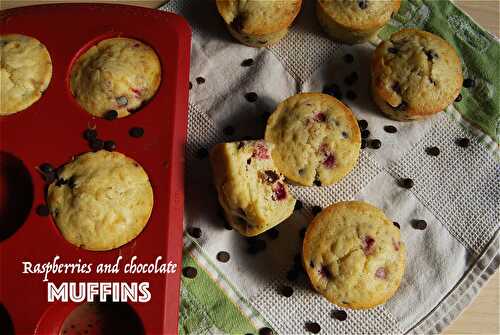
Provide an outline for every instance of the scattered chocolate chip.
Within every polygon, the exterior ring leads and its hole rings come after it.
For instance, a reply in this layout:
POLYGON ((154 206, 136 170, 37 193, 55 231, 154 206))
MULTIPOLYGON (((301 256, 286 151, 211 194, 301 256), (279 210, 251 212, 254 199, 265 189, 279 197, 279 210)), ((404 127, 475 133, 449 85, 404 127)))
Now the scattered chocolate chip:
POLYGON ((322 184, 320 180, 314 180, 313 184, 315 184, 313 185, 320 187, 318 186, 322 186, 322 184))
POLYGON ((398 49, 394 47, 390 47, 389 49, 388 47, 388 52, 393 53, 391 54, 396 54, 398 53, 398 49))
POLYGON ((322 207, 318 206, 313 206, 311 210, 312 210, 312 214, 315 215, 319 214, 322 210, 322 207))
POLYGON ((306 234, 307 227, 302 227, 304 228, 301 228, 299 232, 299 236, 303 239, 305 236, 305 232, 306 234))
POLYGON ((368 122, 365 120, 358 120, 358 125, 361 130, 367 129, 368 125, 368 122))
POLYGON ((414 185, 414 181, 410 178, 402 178, 404 179, 400 179, 398 183, 399 185, 400 186, 407 189, 411 189, 414 185))
POLYGON ((112 151, 116 150, 116 145, 114 141, 109 140, 104 142, 104 149, 108 151, 112 151))
POLYGON ((347 318, 347 313, 343 310, 333 310, 331 314, 331 317, 337 320, 341 321, 345 321, 347 318))
POLYGON ((200 238, 202 234, 202 233, 201 229, 197 227, 190 227, 188 230, 188 234, 194 238, 200 238))
POLYGON ((139 138, 143 136, 144 134, 144 129, 140 127, 132 127, 129 131, 129 135, 134 138, 139 138))
POLYGON ((461 138, 456 140, 456 143, 459 147, 466 148, 470 145, 470 140, 467 138, 461 138))
POLYGON ((347 99, 351 100, 355 100, 357 99, 357 95, 354 91, 350 90, 349 89, 346 93, 346 95, 347 99))
POLYGON ((104 119, 109 120, 107 121, 115 120, 118 116, 118 115, 117 111, 113 110, 109 110, 111 111, 107 111, 104 115, 104 119))
MULTIPOLYGON (((318 334, 321 330, 321 328, 319 324, 315 322, 306 322, 305 325, 306 332, 307 331, 314 334, 318 334)), ((361 5, 360 6, 361 8, 361 5)))
POLYGON ((75 176, 71 176, 67 181, 66 184, 69 188, 73 189, 76 185, 76 180, 75 176))
POLYGON ((230 136, 234 135, 235 131, 234 127, 229 125, 223 128, 223 134, 226 136, 230 136))
POLYGON ((191 81, 189 81, 189 90, 191 90, 193 86, 191 81))
POLYGON ((293 268, 287 272, 287 280, 292 282, 298 279, 299 275, 300 275, 300 271, 298 269, 294 268, 293 268))
POLYGON ((280 291, 280 294, 287 298, 292 296, 293 294, 293 288, 285 285, 286 286, 282 286, 279 291, 280 291))
POLYGON ((104 142, 102 140, 98 139, 94 139, 89 142, 90 148, 94 151, 98 151, 104 148, 104 142))
POLYGON ((463 98, 461 94, 460 94, 456 97, 455 102, 459 102, 462 101, 463 98))
POLYGON ((393 222, 393 225, 397 227, 399 230, 400 228, 400 224, 397 222, 393 222))
POLYGON ((439 55, 433 50, 428 50, 424 51, 426 55, 428 60, 431 61, 434 59, 438 59, 439 57, 439 55))
POLYGON ((367 146, 367 141, 364 139, 362 139, 361 142, 361 149, 365 149, 367 146))
POLYGON ((49 209, 47 205, 43 204, 38 206, 37 206, 36 210, 36 214, 40 216, 45 217, 49 215, 49 209))
POLYGON ((205 148, 199 148, 196 153, 196 157, 199 159, 203 159, 207 157, 208 155, 209 154, 207 149, 205 148))
POLYGON ((267 327, 264 327, 259 330, 259 335, 272 335, 273 333, 272 329, 271 329, 267 327))
POLYGON ((94 129, 87 128, 83 133, 83 138, 88 141, 90 141, 97 138, 97 131, 94 129))
POLYGON ((384 128, 383 128, 385 132, 390 133, 395 133, 397 132, 397 128, 396 127, 391 125, 386 125, 388 126, 384 126, 384 128))
POLYGON ((365 129, 361 131, 361 138, 366 139, 370 136, 370 131, 367 129, 365 129))
POLYGON ((301 210, 303 207, 303 205, 301 201, 300 200, 296 200, 296 201, 295 205, 294 210, 301 210))
POLYGON ((438 156, 440 153, 440 149, 438 147, 432 146, 434 147, 427 147, 425 150, 428 155, 433 156, 438 156))
POLYGON ((336 84, 330 84, 324 86, 322 92, 325 94, 327 94, 341 100, 343 95, 341 91, 339 86, 336 84))
POLYGON ((471 88, 475 86, 475 80, 471 78, 466 78, 468 79, 464 79, 463 84, 464 87, 467 88, 471 88))
POLYGON ((241 64, 241 66, 246 67, 252 66, 254 64, 254 60, 250 58, 249 59, 245 59, 241 64))
POLYGON ((249 165, 251 164, 251 158, 248 158, 246 162, 248 166, 249 165))
POLYGON ((188 267, 183 268, 182 272, 184 276, 184 277, 189 278, 195 278, 197 275, 197 269, 193 267, 188 266, 188 267))
POLYGON ((202 77, 198 77, 197 76, 196 81, 198 85, 204 84, 206 80, 204 80, 206 79, 202 77))
POLYGON ((266 183, 271 184, 272 184, 278 180, 279 178, 279 176, 275 171, 271 170, 267 170, 262 174, 261 172, 261 179, 263 179, 266 183))
POLYGON ((276 240, 279 236, 279 230, 277 228, 273 227, 267 231, 267 234, 271 240, 276 240))
POLYGON ((370 148, 374 149, 378 149, 380 148, 382 144, 380 140, 376 139, 373 139, 369 141, 370 148))
POLYGON ((126 106, 128 104, 128 100, 126 96, 120 96, 115 98, 116 101, 119 106, 126 106))
POLYGON ((427 226, 427 224, 425 220, 412 220, 412 226, 414 229, 421 230, 425 230, 427 226))
POLYGON ((245 94, 245 98, 247 101, 252 103, 257 101, 258 99, 258 95, 254 92, 250 92, 245 94))
POLYGON ((216 257, 218 261, 223 262, 221 263, 226 263, 228 262, 230 258, 230 254, 228 252, 222 251, 218 253, 216 257))
POLYGON ((343 58, 345 63, 349 63, 347 64, 353 63, 354 59, 353 55, 351 54, 345 54, 343 58))

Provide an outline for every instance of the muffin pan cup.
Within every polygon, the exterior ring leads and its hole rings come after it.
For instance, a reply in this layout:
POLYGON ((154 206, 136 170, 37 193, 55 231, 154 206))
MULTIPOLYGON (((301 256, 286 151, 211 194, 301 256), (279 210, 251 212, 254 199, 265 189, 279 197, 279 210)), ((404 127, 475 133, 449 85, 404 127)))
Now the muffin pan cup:
MULTIPOLYGON (((49 274, 49 281, 57 285, 63 282, 149 282, 151 299, 148 303, 129 303, 142 322, 146 334, 177 334, 182 244, 184 187, 184 148, 186 143, 189 62, 191 39, 191 29, 183 19, 173 14, 133 6, 77 4, 63 4, 24 7, 0 12, 1 34, 17 33, 35 37, 47 47, 53 62, 52 80, 41 99, 25 110, 13 115, 0 118, 0 150, 3 156, 19 160, 27 170, 25 184, 32 183, 32 196, 22 197, 27 203, 13 208, 28 208, 29 212, 24 220, 0 242, 0 303, 10 316, 16 334, 58 334, 65 319, 77 304, 47 301, 47 285, 42 274, 23 274, 23 260, 34 264, 52 262, 55 256, 60 256, 59 263, 93 263, 92 274, 49 274), (115 141, 118 151, 136 160, 147 172, 154 191, 154 208, 148 223, 140 235, 124 246, 110 251, 94 252, 77 248, 65 240, 50 216, 41 216, 36 213, 37 205, 45 204, 47 185, 36 167, 46 162, 58 167, 70 161, 72 157, 91 150, 81 134, 89 127, 96 127, 99 139, 115 141), (160 59, 162 70, 161 84, 155 96, 131 116, 111 121, 94 117, 81 108, 71 94, 69 87, 69 76, 73 62, 86 50, 101 40, 112 37, 127 37, 140 40, 153 48, 160 59), (154 263, 159 255, 166 264, 170 261, 177 264, 176 272, 171 274, 124 274, 123 267, 136 255, 136 263, 154 263), (120 274, 95 274, 98 263, 114 264, 118 256, 123 256, 120 274), (139 138, 130 137, 129 130, 133 127, 143 127, 144 135, 139 138)), ((1 193, 1 205, 12 203, 13 192, 10 184, 1 193)), ((7 169, 2 169, 2 185, 9 176, 7 169)))

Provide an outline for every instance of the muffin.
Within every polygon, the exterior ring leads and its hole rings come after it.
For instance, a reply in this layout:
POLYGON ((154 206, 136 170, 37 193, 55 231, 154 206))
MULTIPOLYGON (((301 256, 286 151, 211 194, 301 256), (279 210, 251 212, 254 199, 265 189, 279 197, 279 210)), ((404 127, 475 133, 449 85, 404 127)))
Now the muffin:
POLYGON ((463 78, 460 58, 451 45, 441 38, 431 33, 414 29, 405 29, 393 34, 390 39, 379 44, 374 53, 371 69, 372 73, 372 94, 375 102, 383 113, 394 120, 405 121, 421 119, 435 114, 441 111, 454 101, 459 94, 463 83, 463 78))
POLYGON ((72 67, 70 81, 71 91, 77 101, 88 113, 101 118, 119 118, 128 116, 144 103, 152 98, 159 86, 161 79, 161 68, 159 59, 154 50, 147 45, 137 40, 126 38, 110 38, 102 41, 89 49, 79 57, 72 67))
POLYGON ((307 228, 303 244, 303 260, 304 266, 313 287, 328 300, 338 306, 355 309, 366 309, 382 304, 392 297, 399 287, 403 276, 405 264, 405 246, 400 237, 400 231, 393 224, 380 210, 366 203, 358 201, 336 203, 328 207, 316 216, 307 228))
POLYGON ((29 107, 40 98, 49 85, 52 75, 52 62, 47 49, 41 42, 32 37, 16 34, 0 35, 0 116, 5 116, 19 112, 29 107))
POLYGON ((316 7, 316 13, 320 24, 325 32, 332 38, 339 41, 350 44, 362 43, 367 41, 377 35, 378 31, 390 20, 391 16, 399 10, 400 4, 400 0, 317 0, 316 7))
POLYGON ((277 0, 273 1, 261 0, 250 0, 246 1, 228 0, 216 0, 217 9, 224 20, 231 35, 245 45, 258 48, 268 46, 276 43, 287 34, 289 28, 300 11, 302 0, 277 0))
POLYGON ((296 201, 288 189, 283 177, 274 166, 271 156, 271 149, 263 140, 257 141, 244 141, 218 144, 211 150, 210 155, 214 178, 220 204, 223 209, 228 223, 243 236, 255 236, 279 224, 291 215, 296 201))
POLYGON ((266 141, 274 146, 272 153, 273 160, 277 167, 286 177, 288 181, 305 186, 318 185, 329 185, 337 182, 351 171, 358 160, 361 142, 360 131, 356 119, 349 108, 332 96, 318 93, 303 93, 291 97, 279 104, 277 108, 268 120, 265 135, 266 141))
POLYGON ((113 249, 122 246, 138 236, 147 223, 151 214, 153 205, 153 192, 147 174, 137 162, 120 153, 101 150, 97 152, 90 152, 81 155, 57 171, 57 179, 48 188, 47 202, 52 216, 57 226, 66 240, 76 246, 88 250, 101 251, 113 249))

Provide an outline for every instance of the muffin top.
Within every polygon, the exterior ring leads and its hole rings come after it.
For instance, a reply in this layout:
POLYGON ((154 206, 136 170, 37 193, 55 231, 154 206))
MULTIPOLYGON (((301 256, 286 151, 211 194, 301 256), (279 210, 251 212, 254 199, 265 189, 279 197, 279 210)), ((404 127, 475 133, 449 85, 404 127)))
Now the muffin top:
POLYGON ((331 302, 339 306, 357 309, 373 307, 384 302, 392 296, 399 286, 403 275, 405 263, 405 246, 400 238, 400 231, 385 216, 383 212, 369 204, 358 201, 351 201, 337 203, 328 207, 316 216, 307 228, 303 244, 303 256, 304 266, 314 288, 331 302))
POLYGON ((461 62, 453 47, 441 38, 431 33, 414 29, 405 29, 393 34, 388 41, 381 42, 375 51, 372 63, 372 82, 373 88, 384 101, 393 109, 395 114, 401 113, 410 116, 423 116, 433 114, 442 110, 451 103, 458 95, 461 89, 463 81, 461 62))
POLYGON ((105 117, 108 112, 115 110, 118 118, 128 116, 143 103, 153 97, 160 84, 161 76, 161 68, 159 59, 153 49, 147 45, 137 40, 126 38, 110 38, 102 41, 89 49, 79 57, 73 66, 70 79, 71 91, 80 105, 90 114, 100 117, 105 117))
POLYGON ((50 56, 45 46, 39 41, 32 37, 16 34, 0 35, 0 116, 13 114, 21 111, 27 108, 40 98, 50 82, 52 74, 52 64, 50 56))
POLYGON ((272 1, 264 0, 216 0, 218 10, 225 22, 238 32, 254 35, 264 35, 280 31, 289 27, 299 12, 301 7, 302 0, 276 0, 272 1))
POLYGON ((398 11, 400 6, 400 0, 317 0, 318 4, 328 16, 332 18, 336 23, 351 30, 363 30, 372 29, 383 25, 388 22, 392 14, 398 11))
POLYGON ((302 93, 291 97, 280 103, 268 121, 265 134, 266 141, 274 146, 272 153, 273 160, 277 167, 291 182, 310 187, 314 183, 324 185, 329 185, 336 182, 350 172, 356 163, 359 155, 361 141, 359 128, 356 120, 350 109, 335 98, 325 94, 315 93, 302 93))
POLYGON ((153 203, 153 192, 147 174, 137 162, 120 153, 101 150, 97 152, 90 152, 81 155, 58 171, 58 178, 48 188, 47 202, 52 216, 65 239, 78 247, 89 250, 108 250, 116 248, 129 242, 139 234, 147 223, 152 211, 153 203))

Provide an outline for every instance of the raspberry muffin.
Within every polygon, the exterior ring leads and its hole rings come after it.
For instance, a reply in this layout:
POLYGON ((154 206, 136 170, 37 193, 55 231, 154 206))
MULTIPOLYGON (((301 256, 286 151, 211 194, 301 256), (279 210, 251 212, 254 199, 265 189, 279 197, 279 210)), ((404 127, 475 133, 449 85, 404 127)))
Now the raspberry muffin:
POLYGON ((0 116, 10 115, 21 111, 27 108, 40 99, 43 93, 47 88, 50 82, 52 74, 52 62, 47 49, 41 42, 32 37, 16 34, 0 35, 0 116))
POLYGON ((88 50, 78 58, 71 70, 70 84, 72 93, 80 105, 89 113, 98 117, 106 117, 110 116, 119 118, 128 116, 145 102, 151 99, 159 87, 161 76, 161 68, 159 59, 154 50, 147 45, 137 40, 126 38, 110 38, 102 41, 88 50))
POLYGON ((431 33, 414 29, 405 29, 393 34, 388 41, 381 42, 375 51, 372 62, 372 94, 375 102, 383 113, 394 120, 407 121, 425 118, 433 115, 441 111, 454 101, 459 94, 463 83, 461 61, 453 47, 441 38, 431 33))
POLYGON ((405 264, 405 246, 400 237, 400 232, 386 216, 380 210, 366 203, 357 201, 337 203, 328 207, 316 216, 308 227, 305 236, 303 244, 303 258, 304 266, 314 289, 330 301, 338 306, 355 309, 366 309, 382 304, 392 297, 399 287, 403 276, 405 264))
POLYGON ((246 1, 232 0, 216 0, 217 9, 224 20, 230 33, 239 41, 244 44, 253 47, 264 47, 276 43, 287 34, 289 28, 300 11, 302 0, 277 0, 273 1, 251 0, 246 1))
POLYGON ((214 177, 215 185, 217 189, 219 201, 225 213, 226 218, 231 226, 244 236, 255 236, 273 227, 285 220, 292 214, 296 200, 289 191, 283 177, 274 166, 271 156, 271 149, 263 140, 257 141, 244 141, 218 144, 211 151, 210 155, 214 177))
POLYGON ((400 0, 317 0, 316 7, 316 11, 319 22, 326 33, 333 39, 346 43, 352 44, 365 42, 374 37, 383 26, 390 20, 391 16, 399 10, 400 4, 400 0))
POLYGON ((268 121, 265 134, 266 141, 274 146, 272 156, 277 167, 286 177, 289 181, 303 186, 320 185, 329 185, 337 182, 353 169, 359 157, 361 139, 360 132, 356 119, 349 108, 335 98, 325 94, 315 93, 303 93, 291 97, 280 103, 268 121))
POLYGON ((101 151, 82 154, 59 170, 57 179, 48 188, 47 202, 52 216, 57 226, 66 240, 78 247, 89 250, 100 251, 117 248, 127 243, 136 237, 143 229, 147 223, 151 214, 153 205, 153 191, 147 175, 141 166, 133 160, 120 153, 101 150, 101 151))

